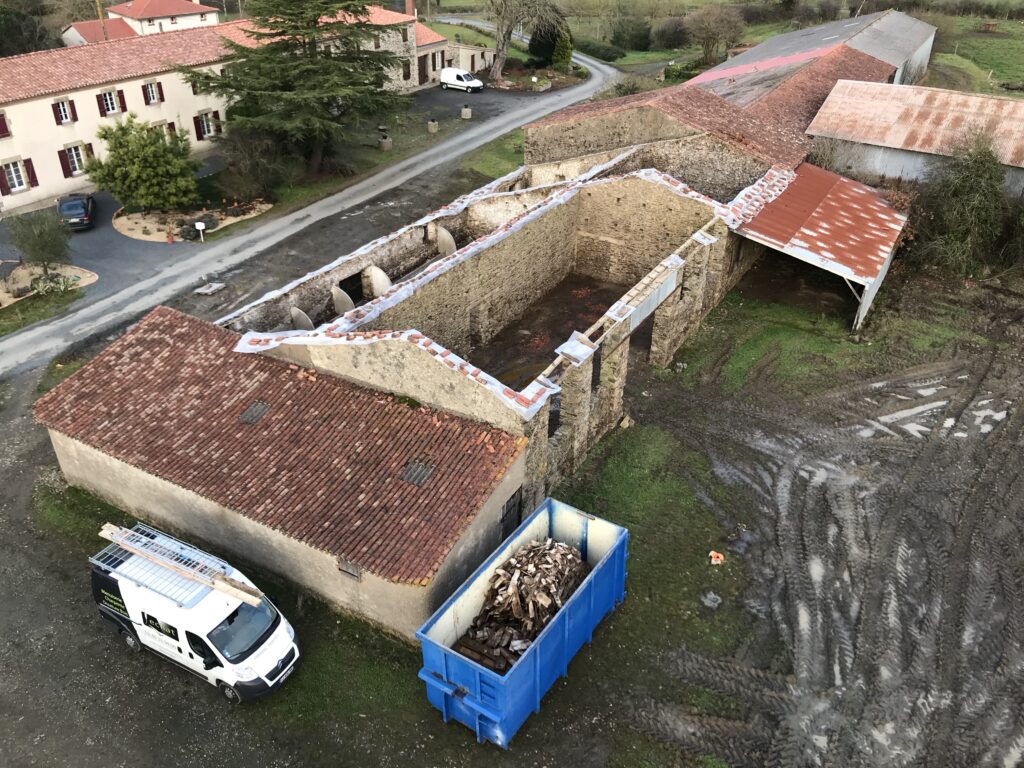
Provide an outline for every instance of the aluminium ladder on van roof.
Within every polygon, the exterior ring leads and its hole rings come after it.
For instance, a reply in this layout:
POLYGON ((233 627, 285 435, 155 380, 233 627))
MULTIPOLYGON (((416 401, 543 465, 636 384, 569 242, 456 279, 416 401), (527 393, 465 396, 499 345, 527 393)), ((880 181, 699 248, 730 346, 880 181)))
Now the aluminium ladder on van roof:
POLYGON ((227 575, 231 569, 224 561, 160 531, 138 522, 131 530, 108 523, 102 527, 99 536, 113 542, 89 560, 94 564, 123 576, 170 599, 184 607, 193 605, 212 588, 252 605, 259 605, 263 595, 253 587, 227 575))

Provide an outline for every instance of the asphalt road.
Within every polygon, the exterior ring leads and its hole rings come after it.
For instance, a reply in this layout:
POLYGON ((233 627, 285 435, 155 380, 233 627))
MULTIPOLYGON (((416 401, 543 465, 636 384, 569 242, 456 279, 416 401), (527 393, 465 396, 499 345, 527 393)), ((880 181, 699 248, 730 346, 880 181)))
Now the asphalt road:
MULTIPOLYGON (((384 193, 461 156, 511 130, 591 96, 605 87, 617 71, 614 67, 578 53, 573 58, 588 68, 592 76, 579 86, 542 94, 487 93, 470 95, 439 91, 423 95, 439 109, 473 103, 475 112, 473 126, 346 189, 294 213, 256 225, 229 238, 181 252, 156 251, 140 248, 144 244, 129 240, 127 257, 115 255, 120 246, 110 246, 112 263, 116 262, 120 271, 122 259, 136 260, 140 275, 125 278, 125 286, 103 297, 89 295, 70 312, 0 339, 0 377, 43 364, 70 345, 128 321, 187 288, 199 284, 204 274, 221 272, 243 262, 325 218, 367 202, 384 193)), ((95 236, 105 237, 100 229, 95 236)))

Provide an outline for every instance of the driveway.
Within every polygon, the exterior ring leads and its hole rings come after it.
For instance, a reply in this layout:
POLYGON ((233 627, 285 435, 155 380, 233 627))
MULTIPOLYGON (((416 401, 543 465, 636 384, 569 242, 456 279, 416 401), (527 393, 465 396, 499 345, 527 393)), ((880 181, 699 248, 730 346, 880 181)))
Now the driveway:
MULTIPOLYGON (((251 258, 321 220, 373 200, 384 193, 461 156, 516 128, 592 96, 604 88, 617 71, 614 67, 591 58, 577 55, 576 59, 590 70, 591 78, 577 86, 543 94, 517 94, 509 101, 510 107, 489 117, 475 117, 472 125, 436 145, 386 168, 340 192, 289 215, 255 224, 229 238, 179 252, 150 269, 147 275, 111 294, 101 297, 90 293, 69 312, 57 318, 39 323, 0 339, 0 378, 15 371, 43 364, 69 346, 93 335, 127 322, 156 305, 199 283, 206 274, 223 272, 251 258)), ((467 101, 468 95, 444 94, 454 96, 454 104, 467 101)))

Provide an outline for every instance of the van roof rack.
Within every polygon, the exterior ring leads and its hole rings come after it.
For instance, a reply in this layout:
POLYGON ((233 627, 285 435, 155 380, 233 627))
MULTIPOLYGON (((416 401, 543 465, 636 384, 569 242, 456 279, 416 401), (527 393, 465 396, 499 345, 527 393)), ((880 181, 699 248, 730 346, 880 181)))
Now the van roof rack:
POLYGON ((113 542, 89 560, 94 564, 122 575, 141 585, 151 589, 183 606, 195 603, 212 588, 254 606, 259 605, 263 594, 253 587, 227 575, 231 570, 227 563, 169 535, 138 522, 131 530, 107 522, 99 532, 100 537, 113 542))

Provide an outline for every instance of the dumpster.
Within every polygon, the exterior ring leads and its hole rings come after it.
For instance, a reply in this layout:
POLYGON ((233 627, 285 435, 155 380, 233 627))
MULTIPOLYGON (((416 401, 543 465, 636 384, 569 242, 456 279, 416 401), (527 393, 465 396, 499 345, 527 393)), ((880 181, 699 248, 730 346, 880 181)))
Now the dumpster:
POLYGON ((422 648, 423 664, 418 677, 425 682, 428 701, 440 711, 445 721, 453 719, 475 731, 478 741, 488 740, 504 749, 531 713, 539 711, 541 699, 559 677, 567 675, 569 662, 584 644, 589 642, 598 623, 624 599, 628 530, 548 497, 453 594, 415 634, 422 648), (592 570, 531 645, 504 674, 496 673, 452 649, 482 608, 492 573, 524 544, 549 538, 577 547, 592 570))

